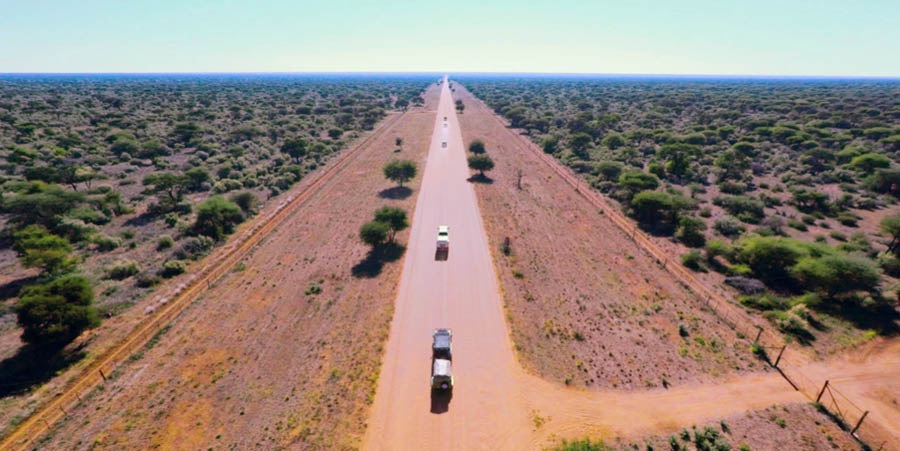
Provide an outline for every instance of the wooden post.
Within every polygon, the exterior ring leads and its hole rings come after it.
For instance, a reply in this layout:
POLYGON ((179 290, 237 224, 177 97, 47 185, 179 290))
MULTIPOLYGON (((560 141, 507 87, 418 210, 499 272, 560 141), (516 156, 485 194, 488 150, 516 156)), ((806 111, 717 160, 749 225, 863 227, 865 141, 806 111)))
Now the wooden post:
POLYGON ((868 415, 869 411, 865 411, 851 432, 851 435, 855 434, 863 422, 863 421, 866 417, 868 415))
POLYGON ((816 403, 820 403, 821 397, 823 396, 824 392, 828 386, 829 382, 830 381, 826 380, 816 399, 816 403))
POLYGON ((781 349, 779 352, 778 356, 773 366, 777 368, 783 353, 786 347, 786 343, 781 349))
POLYGON ((757 325, 758 332, 756 337, 754 341, 754 343, 758 343, 763 330, 763 328, 762 327, 757 325))
POLYGON ((517 189, 520 190, 522 189, 521 180, 522 182, 523 173, 521 169, 520 168, 517 172, 517 189))
POLYGON ((105 382, 107 380, 106 376, 102 370, 103 369, 98 369, 99 373, 105 382))

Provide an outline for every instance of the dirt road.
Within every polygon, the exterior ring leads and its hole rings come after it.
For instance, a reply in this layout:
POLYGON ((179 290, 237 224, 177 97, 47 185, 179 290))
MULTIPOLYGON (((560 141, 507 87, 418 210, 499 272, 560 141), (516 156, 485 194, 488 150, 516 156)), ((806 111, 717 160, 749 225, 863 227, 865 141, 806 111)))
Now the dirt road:
POLYGON ((500 294, 474 191, 470 183, 465 151, 449 89, 444 82, 434 133, 412 224, 409 245, 395 306, 395 314, 368 430, 363 444, 365 449, 526 449, 528 441, 529 420, 518 381, 519 375, 502 311, 500 294), (455 387, 451 398, 432 397, 429 389, 431 333, 438 326, 453 329, 455 387), (450 251, 446 261, 435 261, 436 234, 438 225, 448 225, 450 230, 450 251))
MULTIPOLYGON (((466 154, 452 100, 445 82, 417 204, 387 348, 375 400, 363 444, 363 449, 539 449, 556 444, 560 438, 597 437, 633 437, 656 433, 672 433, 682 428, 776 405, 794 405, 809 402, 803 394, 792 389, 778 373, 737 375, 712 383, 687 384, 674 388, 627 392, 612 390, 586 391, 542 380, 521 370, 510 342, 498 279, 489 254, 495 244, 487 241, 473 186, 467 181, 466 154), (438 327, 453 328, 455 389, 450 399, 432 398, 429 388, 431 332, 438 327), (436 228, 440 225, 450 225, 450 253, 447 261, 435 261, 436 228)), ((896 374, 897 357, 890 348, 873 353, 867 361, 869 382, 893 390, 892 376, 896 374)), ((817 374, 826 377, 840 372, 844 365, 833 362, 823 364, 817 374)))

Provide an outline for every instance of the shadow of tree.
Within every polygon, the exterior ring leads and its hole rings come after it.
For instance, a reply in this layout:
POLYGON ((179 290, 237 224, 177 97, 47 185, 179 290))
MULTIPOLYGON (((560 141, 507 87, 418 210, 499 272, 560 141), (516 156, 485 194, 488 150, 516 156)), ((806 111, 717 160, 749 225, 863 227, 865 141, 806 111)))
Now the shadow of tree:
POLYGON ((0 286, 0 301, 9 299, 18 295, 22 287, 34 284, 39 280, 39 276, 31 276, 10 281, 0 286))
POLYGON ((405 252, 406 247, 401 244, 394 242, 388 242, 375 247, 367 254, 365 258, 352 267, 351 272, 354 277, 361 278, 370 278, 377 277, 381 272, 385 263, 399 260, 405 252))
POLYGON ((0 383, 0 398, 27 392, 51 379, 61 370, 84 358, 86 354, 81 346, 71 350, 59 350, 55 348, 36 347, 32 345, 25 345, 14 355, 0 362, 0 373, 3 377, 0 383))
POLYGON ((491 184, 493 183, 493 179, 483 174, 475 174, 467 179, 470 183, 491 184))
POLYGON ((378 195, 380 198, 398 200, 402 200, 408 198, 412 193, 411 188, 405 187, 396 186, 391 188, 385 189, 379 192, 378 195))

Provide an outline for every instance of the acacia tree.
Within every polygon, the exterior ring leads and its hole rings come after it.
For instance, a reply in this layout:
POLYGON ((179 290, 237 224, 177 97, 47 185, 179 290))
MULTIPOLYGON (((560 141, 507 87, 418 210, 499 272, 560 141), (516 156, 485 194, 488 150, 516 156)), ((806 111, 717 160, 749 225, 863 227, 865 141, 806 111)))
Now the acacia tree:
POLYGON ((45 274, 58 274, 73 271, 78 260, 72 256, 72 248, 69 242, 64 238, 50 233, 44 226, 33 224, 13 232, 13 246, 25 267, 37 267, 42 269, 45 274))
POLYGON ((196 221, 191 230, 193 234, 206 236, 216 240, 220 240, 226 235, 232 233, 235 225, 240 223, 243 219, 243 215, 241 209, 235 203, 220 196, 213 196, 208 199, 199 205, 197 209, 198 214, 196 221))
POLYGON ((470 143, 469 147, 469 151, 475 154, 480 154, 485 153, 485 145, 483 141, 479 139, 475 139, 470 143))
POLYGON ((23 329, 22 340, 33 345, 55 349, 60 349, 80 335, 84 330, 98 326, 100 322, 95 308, 91 305, 93 300, 93 290, 87 278, 73 275, 60 278, 45 284, 27 287, 23 289, 16 307, 18 322, 23 329))
POLYGON ((880 224, 880 227, 883 232, 891 237, 891 240, 888 245, 888 252, 898 252, 898 243, 900 243, 900 213, 894 213, 883 218, 880 224))
POLYGON ((484 175, 484 171, 488 171, 494 168, 494 162, 488 155, 484 154, 478 154, 468 157, 468 168, 479 171, 479 175, 483 177, 484 175))
POLYGON ((383 207, 375 211, 374 217, 376 222, 380 222, 388 225, 389 231, 387 239, 393 243, 396 232, 406 229, 409 225, 406 212, 400 208, 392 207, 383 207))
POLYGON ((300 138, 295 138, 286 141, 281 147, 281 152, 286 153, 298 163, 308 152, 308 145, 306 141, 300 138))
POLYGON ((387 178, 398 183, 400 187, 403 187, 403 183, 415 177, 417 173, 417 169, 415 163, 409 160, 392 160, 383 166, 383 172, 386 178, 387 178))
POLYGON ((363 225, 360 230, 360 239, 366 244, 374 248, 382 244, 387 240, 390 227, 389 225, 383 222, 376 221, 372 221, 363 225))

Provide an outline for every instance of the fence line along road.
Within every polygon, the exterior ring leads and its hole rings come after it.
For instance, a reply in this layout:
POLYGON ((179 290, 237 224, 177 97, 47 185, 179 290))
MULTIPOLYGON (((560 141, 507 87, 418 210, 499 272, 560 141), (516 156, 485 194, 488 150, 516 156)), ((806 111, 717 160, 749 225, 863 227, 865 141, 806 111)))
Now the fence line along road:
POLYGON ((204 259, 202 269, 174 288, 171 293, 162 299, 160 307, 148 309, 149 317, 127 335, 122 341, 105 351, 77 375, 53 398, 45 402, 0 441, 0 450, 26 447, 67 413, 80 399, 80 395, 86 393, 106 380, 107 375, 154 336, 159 330, 172 320, 196 299, 236 265, 245 255, 327 183, 355 157, 373 141, 392 128, 407 112, 403 112, 388 118, 373 131, 329 162, 307 186, 299 188, 299 192, 290 194, 268 213, 256 217, 234 238, 204 259))
MULTIPOLYGON (((791 354, 781 336, 756 322, 746 313, 736 308, 720 293, 712 289, 676 261, 672 264, 671 257, 619 211, 613 208, 596 190, 553 157, 540 150, 535 143, 521 134, 511 130, 523 146, 551 168, 580 195, 597 208, 638 245, 641 250, 654 259, 688 289, 701 298, 712 313, 735 330, 739 335, 761 349, 767 362, 778 371, 791 386, 844 423, 853 437, 859 440, 878 441, 876 433, 869 433, 863 422, 868 413, 837 390, 832 382, 816 383, 801 373, 799 364, 788 369, 791 354), (777 353, 777 357, 773 362, 770 356, 777 353)), ((512 126, 481 101, 473 95, 474 99, 491 112, 491 117, 506 129, 512 126)))

